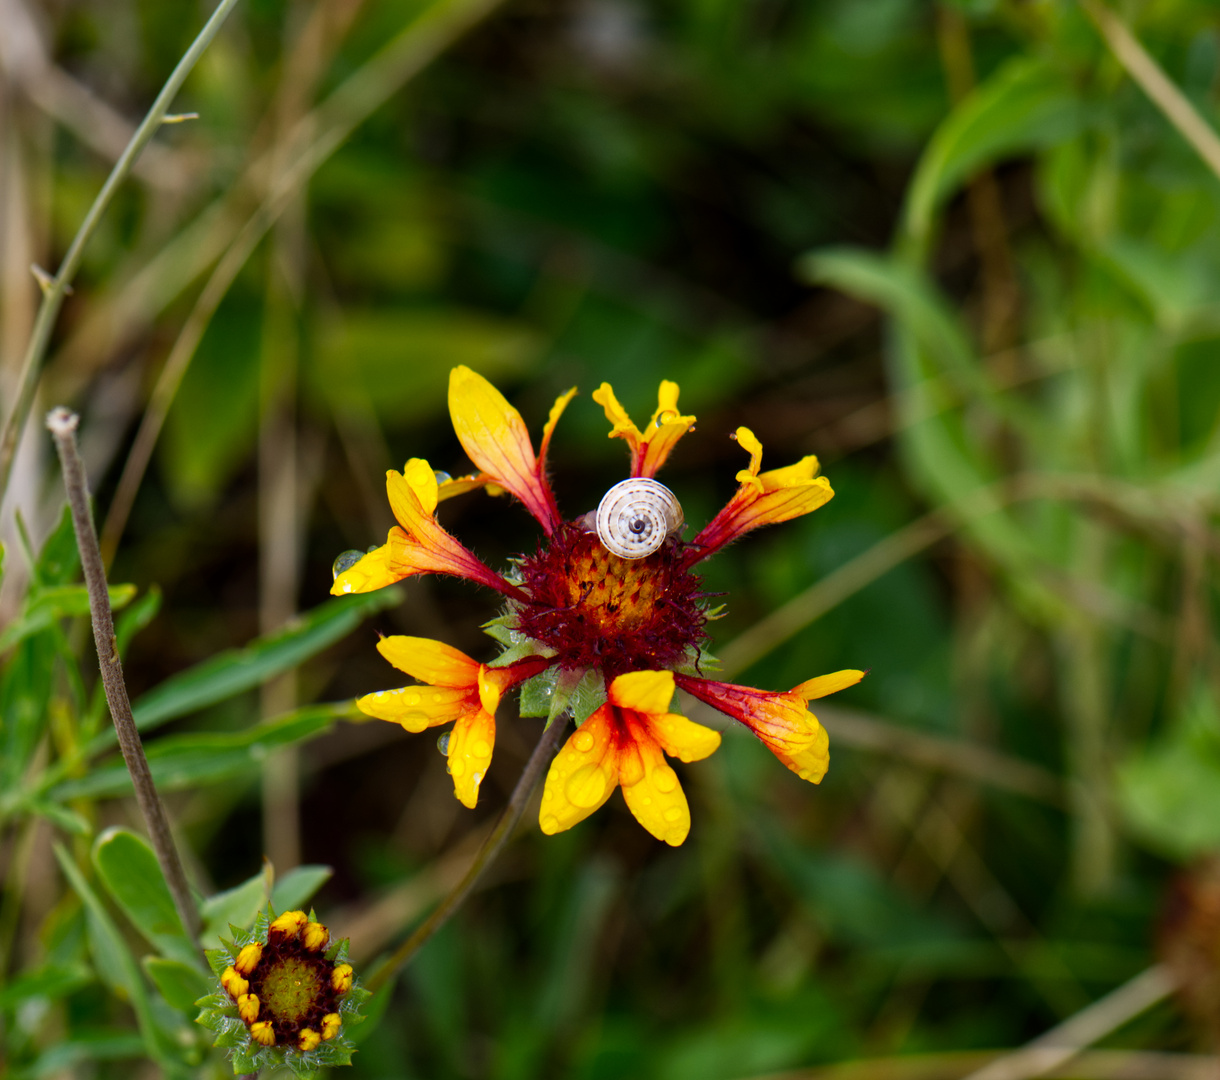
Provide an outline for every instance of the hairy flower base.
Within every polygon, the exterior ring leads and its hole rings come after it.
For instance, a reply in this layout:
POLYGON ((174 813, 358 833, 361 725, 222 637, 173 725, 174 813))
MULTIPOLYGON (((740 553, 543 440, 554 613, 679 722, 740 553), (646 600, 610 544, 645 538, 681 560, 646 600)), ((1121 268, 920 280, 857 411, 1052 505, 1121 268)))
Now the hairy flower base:
POLYGON ((357 1008, 368 992, 354 986, 352 968, 346 961, 346 940, 329 947, 330 931, 302 911, 291 911, 273 919, 267 913, 259 916, 251 933, 234 930, 236 940, 206 954, 224 992, 199 1000, 203 1011, 197 1021, 219 1033, 216 1045, 234 1049, 234 1072, 244 1073, 279 1064, 286 1065, 302 1076, 324 1066, 350 1063, 352 1047, 343 1034, 344 1025, 361 1021, 357 1008))
POLYGON ((520 574, 529 602, 516 607, 516 630, 556 653, 556 663, 565 670, 600 668, 609 680, 628 671, 667 669, 692 660, 705 636, 706 611, 700 606, 700 579, 680 564, 680 546, 670 543, 643 559, 625 560, 607 551, 595 534, 578 522, 564 524, 551 541, 521 563, 520 574))

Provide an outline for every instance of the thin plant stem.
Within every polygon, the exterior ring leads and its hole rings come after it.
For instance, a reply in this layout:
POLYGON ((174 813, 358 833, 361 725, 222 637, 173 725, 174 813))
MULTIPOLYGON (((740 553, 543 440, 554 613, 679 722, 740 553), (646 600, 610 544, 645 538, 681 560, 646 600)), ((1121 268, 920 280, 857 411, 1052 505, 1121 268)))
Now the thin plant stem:
POLYGON ((132 713, 118 650, 106 579, 89 504, 86 476, 75 439, 80 417, 60 406, 47 415, 47 426, 53 436, 61 464, 89 598, 91 617, 102 682, 120 746, 153 847, 185 932, 197 943, 199 918, 163 805, 155 787, 132 713))
POLYGON ((497 856, 515 827, 567 727, 566 716, 561 716, 548 725, 540 737, 501 815, 476 854, 469 869, 462 879, 403 943, 369 979, 365 985, 372 993, 381 990, 430 938, 441 928, 463 903, 480 878, 497 856))
POLYGON ((991 1062, 968 1076, 964 1080, 1020 1080, 1045 1076, 1065 1064, 1082 1051, 1167 997, 1175 988, 1174 978, 1161 966, 1157 965, 1147 969, 1110 993, 1012 1053, 991 1062))
POLYGON ((169 107, 190 72, 239 0, 221 0, 215 11, 176 66, 125 149, 118 159, 82 222, 55 276, 47 280, 39 279, 43 287, 43 297, 21 367, 13 408, 0 435, 0 503, 7 491, 17 444, 34 399, 41 367, 60 308, 83 258, 83 252, 119 187, 127 177, 145 147, 166 119, 169 107))
POLYGON ((1180 89, 1172 82, 1123 21, 1098 0, 1080 0, 1081 6, 1098 29, 1112 53, 1128 74, 1196 152, 1214 174, 1220 178, 1220 138, 1180 89))

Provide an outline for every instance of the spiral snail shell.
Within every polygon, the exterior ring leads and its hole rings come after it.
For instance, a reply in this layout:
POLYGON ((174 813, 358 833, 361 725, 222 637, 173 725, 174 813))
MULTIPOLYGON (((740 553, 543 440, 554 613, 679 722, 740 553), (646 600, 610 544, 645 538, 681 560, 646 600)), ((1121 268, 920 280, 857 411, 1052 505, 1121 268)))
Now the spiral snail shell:
POLYGON ((667 538, 682 529, 685 520, 679 502, 669 489, 653 479, 638 477, 624 480, 610 488, 602 498, 595 516, 596 531, 603 546, 613 554, 625 559, 638 559, 648 556, 660 548, 667 538))

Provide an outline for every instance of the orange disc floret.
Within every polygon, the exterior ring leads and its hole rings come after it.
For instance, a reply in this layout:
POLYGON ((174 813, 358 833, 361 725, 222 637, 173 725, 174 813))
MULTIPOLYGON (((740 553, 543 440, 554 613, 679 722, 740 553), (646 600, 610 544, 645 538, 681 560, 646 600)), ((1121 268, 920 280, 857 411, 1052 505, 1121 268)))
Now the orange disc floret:
POLYGON ((321 1042, 321 1037, 319 1033, 309 1028, 304 1028, 299 1034, 297 1043, 298 1049, 304 1052, 309 1052, 316 1048, 321 1042))
POLYGON ((345 993, 351 988, 353 980, 353 968, 347 964, 340 964, 335 966, 331 976, 331 987, 338 993, 345 993))
POLYGON ((248 993, 249 989, 249 982, 239 974, 234 967, 230 966, 225 968, 220 977, 221 984, 229 995, 235 1000, 248 993))
POLYGON ((257 995, 251 994, 244 994, 237 1000, 238 1013, 242 1020, 248 1024, 254 1023, 258 1018, 260 1004, 257 995))
POLYGON ((342 1026, 341 1016, 338 1012, 328 1014, 323 1018, 321 1037, 323 1041, 328 1041, 334 1038, 339 1032, 342 1026))
POLYGON ((233 965, 237 972, 244 976, 249 976, 257 966, 262 954, 262 945, 256 942, 252 942, 241 949, 233 965))
POLYGON ((250 1025, 250 1035, 257 1042, 265 1046, 272 1046, 276 1044, 276 1035, 271 1021, 260 1021, 250 1025))
POLYGON ((296 937, 309 921, 307 915, 301 911, 291 911, 283 913, 269 925, 269 940, 274 941, 278 938, 296 937))
POLYGON ((307 950, 316 952, 321 951, 328 945, 330 938, 329 930, 323 925, 317 922, 308 922, 302 933, 302 942, 307 950))

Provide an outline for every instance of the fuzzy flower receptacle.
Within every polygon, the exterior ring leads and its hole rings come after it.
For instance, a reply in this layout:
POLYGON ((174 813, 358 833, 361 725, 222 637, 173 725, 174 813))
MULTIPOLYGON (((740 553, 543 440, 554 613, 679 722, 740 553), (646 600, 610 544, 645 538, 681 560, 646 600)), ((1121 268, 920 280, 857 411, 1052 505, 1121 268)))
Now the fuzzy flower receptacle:
POLYGON ((498 658, 485 665, 440 642, 408 637, 384 637, 378 651, 419 684, 365 695, 356 702, 361 710, 416 732, 452 721, 446 752, 457 798, 472 808, 491 761, 497 707, 503 695, 520 685, 523 714, 558 718, 567 707, 579 725, 549 766, 539 821, 545 833, 564 831, 590 815, 620 789, 631 812, 652 835, 673 846, 682 843, 690 829, 689 808, 670 758, 696 762, 716 751, 721 735, 674 712, 676 688, 749 728, 794 774, 817 784, 828 765, 828 738, 807 702, 857 683, 865 673, 852 669, 811 679, 786 692, 756 690, 703 677, 709 610, 694 567, 729 543, 762 526, 784 522, 815 511, 834 496, 813 455, 786 467, 764 471, 762 443, 744 426, 732 436, 750 458, 728 503, 689 541, 682 540, 683 518, 675 496, 654 479, 679 441, 693 429, 695 417, 679 413, 677 383, 661 382, 657 409, 642 430, 633 423, 606 382, 592 394, 611 425, 610 437, 624 441, 630 454, 630 477, 605 495, 598 509, 569 520, 562 516, 547 476, 547 456, 556 425, 576 390, 561 395, 551 410, 536 454, 523 418, 495 387, 470 369, 460 366, 451 372, 448 404, 456 435, 477 471, 455 480, 418 458, 387 474, 387 494, 397 522, 382 545, 363 555, 348 552, 336 562, 333 594, 369 591, 420 573, 446 573, 492 588, 502 595, 505 609, 487 628, 505 647, 498 658), (514 496, 536 519, 544 535, 538 547, 501 574, 487 566, 440 525, 435 514, 441 500, 479 488, 514 496))
POLYGON ((236 1076, 274 1067, 286 1067, 300 1077, 310 1077, 324 1067, 350 1064, 354 1049, 346 1030, 364 1019, 358 1009, 370 994, 359 986, 347 958, 347 940, 332 943, 329 930, 309 914, 293 910, 276 916, 270 911, 260 914, 249 932, 232 927, 233 938, 205 954, 219 983, 219 991, 196 1002, 202 1010, 196 1022, 217 1032, 215 1045, 230 1050, 236 1076))

